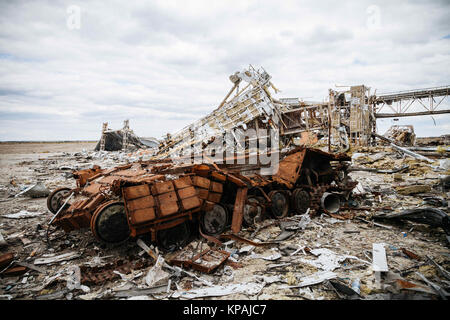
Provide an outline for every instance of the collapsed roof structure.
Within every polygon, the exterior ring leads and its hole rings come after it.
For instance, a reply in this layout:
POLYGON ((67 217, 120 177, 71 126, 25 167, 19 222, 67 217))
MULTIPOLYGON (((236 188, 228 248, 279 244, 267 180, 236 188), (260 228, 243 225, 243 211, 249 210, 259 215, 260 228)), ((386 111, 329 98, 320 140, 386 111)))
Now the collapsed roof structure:
POLYGON ((108 123, 103 123, 101 138, 96 145, 94 149, 96 151, 115 151, 133 149, 144 148, 148 147, 152 148, 156 147, 160 144, 156 139, 152 138, 141 138, 135 135, 133 131, 129 127, 129 120, 125 120, 123 129, 115 130, 108 129, 108 123))
POLYGON ((227 147, 236 148, 239 153, 245 151, 244 137, 248 135, 248 130, 253 129, 259 138, 259 129, 262 128, 279 130, 281 113, 286 110, 286 104, 273 99, 269 89, 279 92, 271 81, 271 76, 262 68, 257 70, 251 66, 247 69, 229 76, 233 86, 219 106, 209 114, 172 135, 168 134, 158 153, 157 158, 165 158, 171 156, 185 156, 193 154, 201 154, 206 147, 220 137, 222 145, 215 144, 215 148, 225 152, 227 147), (247 83, 242 89, 239 88, 242 83, 247 83), (229 99, 234 91, 234 95, 229 99))
POLYGON ((240 153, 252 152, 251 142, 267 138, 266 146, 274 146, 280 144, 281 148, 293 147, 295 138, 300 138, 304 142, 314 142, 323 137, 327 139, 328 151, 345 152, 352 146, 366 146, 375 144, 376 118, 401 117, 450 113, 450 109, 437 109, 449 95, 450 86, 378 94, 371 94, 371 88, 364 85, 350 86, 345 90, 337 91, 329 88, 328 102, 308 102, 295 98, 285 98, 275 99, 269 90, 273 88, 274 94, 279 91, 271 81, 271 77, 263 68, 257 69, 250 65, 249 68, 229 76, 233 86, 219 106, 211 113, 172 135, 168 134, 161 144, 156 159, 170 157, 200 154, 209 148, 219 152, 224 151, 223 145, 240 153), (422 112, 407 112, 415 102, 426 110, 422 112), (275 134, 268 134, 269 129, 276 130, 275 134), (246 83, 243 89, 239 89, 240 83, 246 83), (386 108, 393 112, 381 113, 386 108))

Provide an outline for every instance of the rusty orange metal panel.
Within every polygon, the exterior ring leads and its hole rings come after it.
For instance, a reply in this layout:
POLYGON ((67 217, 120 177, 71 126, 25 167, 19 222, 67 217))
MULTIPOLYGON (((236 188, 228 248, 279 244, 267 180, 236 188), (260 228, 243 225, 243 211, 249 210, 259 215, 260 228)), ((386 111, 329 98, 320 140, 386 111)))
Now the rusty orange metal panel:
POLYGON ((192 168, 192 172, 196 172, 194 173, 204 176, 208 175, 209 171, 210 171, 210 167, 208 165, 202 164, 198 164, 200 165, 196 165, 192 168))
POLYGON ((83 189, 83 193, 85 194, 89 194, 91 195, 96 194, 100 192, 100 188, 103 187, 102 184, 96 183, 92 183, 83 189))
POLYGON ((143 185, 141 185, 124 188, 124 194, 125 198, 129 200, 138 198, 150 195, 150 193, 149 186, 145 184, 143 185))
POLYGON ((215 203, 211 202, 206 200, 207 201, 201 201, 203 206, 203 210, 206 211, 211 211, 214 207, 215 203))
POLYGON ((172 181, 165 181, 167 182, 163 182, 155 183, 152 187, 152 193, 155 194, 161 194, 169 192, 174 190, 174 187, 172 181))
POLYGON ((287 156, 279 163, 279 168, 278 172, 274 176, 274 180, 280 179, 280 180, 289 182, 289 183, 293 184, 297 181, 300 171, 301 166, 305 155, 306 150, 303 150, 287 156))
POLYGON ((155 219, 156 218, 155 209, 153 208, 146 208, 144 209, 140 209, 136 210, 131 213, 130 212, 130 217, 132 224, 140 224, 148 222, 155 219))
POLYGON ((73 175, 77 182, 78 187, 82 187, 87 184, 88 179, 96 175, 101 174, 103 170, 98 166, 95 165, 92 169, 88 169, 76 171, 73 172, 73 175))
POLYGON ((209 189, 210 184, 210 180, 206 178, 198 176, 194 176, 192 181, 195 186, 206 189, 209 189))
POLYGON ((225 182, 227 178, 227 176, 216 171, 212 171, 214 172, 211 172, 211 177, 216 180, 218 181, 225 182))
POLYGON ((155 202, 153 196, 144 196, 146 197, 139 198, 134 200, 126 201, 126 203, 128 210, 133 211, 141 209, 153 207, 155 206, 155 202))
POLYGON ((157 198, 161 206, 162 206, 169 202, 176 202, 178 199, 176 193, 173 191, 165 193, 157 196, 157 198))
POLYGON ((246 188, 238 188, 236 195, 236 197, 232 219, 232 224, 231 228, 233 233, 238 233, 241 229, 242 224, 244 207, 247 197, 247 193, 248 189, 246 188))
POLYGON ((0 256, 0 269, 2 269, 9 265, 12 262, 14 258, 14 254, 12 253, 7 253, 0 256))
POLYGON ((93 198, 85 207, 85 209, 90 211, 95 210, 98 205, 105 199, 105 196, 103 194, 99 194, 93 198))
POLYGON ((212 202, 219 203, 221 199, 222 195, 222 193, 209 192, 207 200, 212 202))
POLYGON ((175 213, 178 212, 179 208, 177 202, 167 202, 163 204, 165 205, 159 207, 161 215, 164 216, 170 215, 175 213))
POLYGON ((233 175, 229 174, 226 177, 229 181, 235 184, 240 187, 245 187, 246 185, 246 183, 240 179, 233 175))
POLYGON ((119 178, 116 176, 112 176, 112 175, 110 176, 105 176, 100 179, 96 180, 96 183, 107 184, 111 184, 115 181, 113 180, 117 180, 119 178))
POLYGON ((211 187, 210 190, 214 192, 221 193, 223 192, 223 184, 221 183, 216 182, 212 181, 211 183, 211 187))
POLYGON ((208 199, 208 190, 206 189, 200 188, 196 188, 197 193, 199 198, 204 200, 208 199))
POLYGON ((91 217, 92 217, 90 213, 86 210, 84 210, 75 214, 71 217, 71 221, 76 221, 76 224, 81 228, 89 227, 90 225, 91 217))
POLYGON ((29 269, 26 267, 22 266, 19 266, 15 267, 9 268, 1 274, 3 274, 5 276, 19 276, 24 274, 29 269))
POLYGON ((196 196, 197 193, 195 188, 193 186, 189 186, 189 187, 182 189, 177 190, 178 194, 180 199, 184 199, 189 198, 195 196, 196 196))
POLYGON ((183 177, 172 181, 177 189, 182 189, 188 187, 192 185, 192 182, 190 177, 183 177))
POLYGON ((198 197, 197 196, 193 196, 195 197, 192 197, 184 199, 181 200, 183 208, 186 210, 188 210, 201 206, 201 203, 198 197))

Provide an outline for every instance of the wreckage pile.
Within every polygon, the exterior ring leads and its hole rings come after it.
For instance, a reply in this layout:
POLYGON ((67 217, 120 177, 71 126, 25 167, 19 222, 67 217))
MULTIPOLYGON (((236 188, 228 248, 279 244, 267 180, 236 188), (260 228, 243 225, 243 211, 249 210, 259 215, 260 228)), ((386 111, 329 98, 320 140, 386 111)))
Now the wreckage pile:
POLYGON ((243 175, 246 165, 230 168, 230 164, 216 165, 201 164, 183 165, 174 164, 170 161, 151 161, 135 163, 104 170, 97 166, 92 168, 74 172, 78 188, 72 189, 63 187, 55 190, 49 195, 47 203, 49 210, 56 215, 51 223, 62 228, 67 232, 77 229, 89 227, 96 238, 109 243, 119 243, 129 238, 145 233, 150 233, 152 241, 159 239, 158 244, 162 248, 178 247, 189 239, 191 226, 189 221, 199 222, 204 234, 217 235, 223 232, 232 220, 232 232, 239 233, 243 220, 250 226, 254 224, 254 219, 262 219, 266 211, 276 218, 283 218, 287 216, 291 207, 297 214, 303 214, 309 209, 318 214, 320 207, 327 212, 333 213, 338 210, 341 202, 347 200, 350 192, 356 184, 347 177, 345 165, 336 165, 334 169, 330 162, 350 160, 348 156, 330 154, 314 149, 299 147, 286 154, 279 164, 278 174, 264 177, 258 174, 243 175), (173 238, 172 233, 178 236, 173 238))
POLYGON ((384 136, 372 133, 375 117, 369 106, 368 88, 359 85, 343 93, 330 92, 331 103, 314 105, 273 99, 268 89, 277 91, 266 72, 251 68, 230 76, 233 87, 218 108, 210 114, 163 141, 158 150, 140 149, 130 153, 127 121, 113 153, 105 151, 108 131, 104 128, 98 151, 60 154, 14 162, 0 178, 0 276, 0 299, 275 299, 447 299, 450 286, 450 237, 449 208, 450 164, 447 147, 442 144, 424 149, 414 146, 414 132, 398 130, 384 136), (277 160, 276 166, 249 161, 252 155, 265 153, 277 160), (248 128, 257 131, 255 139, 268 138, 267 150, 245 138, 248 128), (210 155, 224 151, 228 158, 221 162, 212 160, 210 155), (277 133, 273 136, 261 129, 272 129, 277 133), (333 148, 348 153, 330 153, 333 148), (201 154, 201 162, 191 160, 201 154), (239 91, 240 82, 248 83, 239 91))
MULTIPOLYGON (((47 223, 56 216, 45 211, 46 199, 29 198, 24 193, 2 204, 1 233, 3 238, 1 250, 1 298, 12 299, 205 299, 212 296, 228 299, 391 299, 430 299, 447 298, 450 253, 448 247, 448 185, 441 179, 450 173, 447 162, 438 160, 432 163, 403 156, 389 146, 356 150, 364 156, 350 158, 342 154, 341 158, 312 149, 301 148, 283 157, 280 166, 281 174, 299 159, 299 154, 313 158, 322 157, 336 169, 338 164, 346 165, 351 180, 359 183, 349 192, 340 189, 338 210, 322 210, 320 200, 304 206, 298 212, 291 202, 286 215, 282 209, 284 201, 276 201, 279 206, 269 207, 261 194, 254 194, 260 187, 270 199, 266 186, 284 185, 292 201, 294 193, 283 175, 263 179, 236 166, 182 165, 162 161, 155 163, 148 161, 112 166, 117 161, 103 162, 102 166, 79 170, 68 189, 80 192, 69 203, 96 197, 84 191, 97 189, 118 198, 127 202, 126 210, 132 208, 124 190, 148 185, 148 193, 140 198, 159 197, 152 191, 150 177, 162 176, 160 183, 172 182, 176 196, 185 188, 176 188, 182 178, 202 177, 212 182, 219 182, 208 177, 214 172, 226 176, 223 191, 230 187, 238 189, 237 178, 247 187, 247 202, 244 206, 241 229, 235 234, 227 228, 233 227, 234 200, 222 205, 231 216, 225 230, 215 233, 222 211, 215 210, 210 228, 191 229, 188 241, 179 230, 166 234, 166 244, 162 243, 149 232, 142 232, 136 227, 136 235, 120 244, 107 244, 86 228, 67 232, 47 223), (387 159, 404 169, 395 173, 383 173, 387 159), (353 171, 364 166, 378 171, 353 171), (101 180, 107 179, 119 182, 102 185, 101 180)), ((21 166, 34 168, 36 174, 47 174, 46 187, 52 191, 66 179, 65 168, 78 165, 85 159, 82 155, 74 156, 71 165, 67 154, 44 160, 35 160, 21 166), (59 169, 50 170, 49 161, 59 169)), ((302 186, 308 184, 304 169, 319 161, 301 162, 299 177, 302 186)), ((191 183, 199 198, 198 185, 191 183)), ((149 230, 153 226, 143 223, 144 229, 149 230)), ((205 209, 197 211, 200 220, 205 209)), ((277 200, 283 197, 270 195, 277 200)))

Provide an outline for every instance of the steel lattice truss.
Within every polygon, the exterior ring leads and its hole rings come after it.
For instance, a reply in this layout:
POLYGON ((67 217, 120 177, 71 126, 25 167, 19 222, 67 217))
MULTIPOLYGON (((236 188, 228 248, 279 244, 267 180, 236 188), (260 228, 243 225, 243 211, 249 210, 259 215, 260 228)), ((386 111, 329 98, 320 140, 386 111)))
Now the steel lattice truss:
POLYGON ((439 114, 450 113, 450 110, 446 109, 437 109, 442 103, 449 96, 450 86, 441 86, 443 87, 438 87, 395 92, 387 93, 372 97, 372 101, 376 108, 376 118, 401 117, 439 114), (426 111, 413 112, 409 112, 416 101, 416 105, 420 105, 426 111), (383 109, 387 109, 393 112, 383 113, 379 112, 383 109))

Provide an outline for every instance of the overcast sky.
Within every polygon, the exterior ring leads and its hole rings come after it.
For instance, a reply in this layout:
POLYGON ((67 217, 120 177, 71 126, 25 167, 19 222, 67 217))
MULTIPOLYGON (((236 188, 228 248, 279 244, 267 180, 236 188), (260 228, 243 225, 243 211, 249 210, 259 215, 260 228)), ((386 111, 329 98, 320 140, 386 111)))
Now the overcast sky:
MULTIPOLYGON (((281 91, 276 97, 300 97, 306 100, 323 100, 334 85, 353 85, 364 84, 379 92, 423 88, 450 84, 450 5, 449 1, 250 1, 147 1, 50 1, 0 1, 0 140, 66 140, 99 139, 103 122, 109 122, 112 128, 121 128, 124 119, 130 119, 130 126, 138 135, 159 137, 168 132, 174 132, 211 111, 220 103, 231 86, 229 75, 250 65, 261 66, 273 77, 272 81, 281 91)), ((450 133, 450 115, 424 117, 404 118, 394 124, 414 124, 418 136, 436 136, 450 133)), ((381 134, 394 122, 387 119, 378 123, 381 134)))

